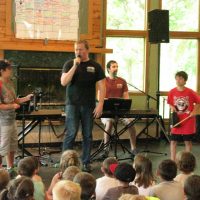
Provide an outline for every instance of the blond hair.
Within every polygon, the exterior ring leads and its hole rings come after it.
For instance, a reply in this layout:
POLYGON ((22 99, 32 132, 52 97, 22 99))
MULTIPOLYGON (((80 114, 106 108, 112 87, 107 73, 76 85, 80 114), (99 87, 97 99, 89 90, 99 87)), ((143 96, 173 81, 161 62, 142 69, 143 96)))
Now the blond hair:
POLYGON ((84 45, 87 50, 89 50, 89 45, 88 41, 84 40, 79 40, 75 42, 75 45, 81 44, 85 44, 84 45))
POLYGON ((79 155, 78 154, 75 150, 67 150, 63 152, 61 156, 60 163, 60 169, 62 173, 64 172, 67 167, 71 166, 75 166, 80 167, 79 155))
POLYGON ((122 194, 122 196, 118 199, 121 200, 147 200, 147 198, 146 197, 142 195, 138 195, 126 194, 122 194))
POLYGON ((81 198, 81 189, 80 185, 68 180, 62 180, 58 182, 57 182, 54 187, 52 191, 53 195, 53 199, 56 200, 80 200, 81 198))
POLYGON ((66 169, 65 170, 62 175, 62 179, 65 180, 69 180, 73 181, 74 178, 76 174, 79 174, 77 173, 81 172, 80 168, 79 168, 76 166, 70 166, 66 169))

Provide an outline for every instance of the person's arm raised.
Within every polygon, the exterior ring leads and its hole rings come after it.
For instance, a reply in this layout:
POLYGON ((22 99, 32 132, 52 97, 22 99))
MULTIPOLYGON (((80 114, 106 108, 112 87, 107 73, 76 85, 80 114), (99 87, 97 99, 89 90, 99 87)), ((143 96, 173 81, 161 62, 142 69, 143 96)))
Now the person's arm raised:
POLYGON ((65 86, 71 81, 76 70, 78 65, 80 64, 81 60, 81 59, 79 56, 75 58, 74 61, 72 68, 67 72, 66 73, 64 72, 62 73, 61 77, 60 81, 61 79, 61 85, 64 86, 65 86))

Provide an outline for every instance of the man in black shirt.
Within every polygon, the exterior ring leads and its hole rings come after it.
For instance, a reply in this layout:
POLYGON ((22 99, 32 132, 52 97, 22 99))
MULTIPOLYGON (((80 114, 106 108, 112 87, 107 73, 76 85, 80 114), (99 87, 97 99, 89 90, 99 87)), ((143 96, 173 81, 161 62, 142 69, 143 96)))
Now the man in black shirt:
POLYGON ((82 142, 83 150, 82 156, 83 170, 86 171, 91 171, 89 163, 90 161, 90 155, 92 138, 93 118, 99 118, 102 113, 105 94, 105 75, 103 70, 100 65, 96 62, 89 59, 89 47, 88 42, 84 40, 80 40, 75 43, 75 52, 76 58, 65 63, 63 67, 61 78, 61 84, 66 87, 66 124, 67 132, 64 139, 63 144, 63 150, 72 149, 79 127, 79 123, 80 121, 82 126, 83 144, 82 142), (99 101, 96 107, 95 103, 96 95, 96 83, 99 90, 99 101))

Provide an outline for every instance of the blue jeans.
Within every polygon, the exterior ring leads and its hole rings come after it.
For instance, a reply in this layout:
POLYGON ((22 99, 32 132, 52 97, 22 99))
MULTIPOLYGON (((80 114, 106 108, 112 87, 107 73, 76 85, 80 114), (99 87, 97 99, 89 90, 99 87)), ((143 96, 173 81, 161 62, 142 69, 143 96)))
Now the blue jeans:
POLYGON ((63 150, 73 149, 74 144, 77 133, 79 129, 79 124, 81 121, 83 139, 82 146, 83 151, 82 154, 82 164, 86 164, 90 162, 90 156, 92 139, 93 119, 93 110, 95 109, 87 106, 83 106, 67 105, 66 108, 66 132, 64 137, 63 146, 63 150))

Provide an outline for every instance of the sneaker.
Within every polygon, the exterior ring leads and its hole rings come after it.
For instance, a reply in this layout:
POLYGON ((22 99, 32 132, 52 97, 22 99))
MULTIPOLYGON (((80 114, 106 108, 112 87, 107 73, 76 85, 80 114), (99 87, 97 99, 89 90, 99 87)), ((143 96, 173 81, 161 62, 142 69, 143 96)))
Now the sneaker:
POLYGON ((133 158, 140 152, 136 149, 132 149, 134 150, 131 150, 131 154, 133 158))
POLYGON ((89 164, 83 164, 82 171, 84 172, 88 172, 89 174, 92 170, 91 165, 89 164))
POLYGON ((109 153, 109 150, 105 149, 107 150, 103 150, 102 154, 100 154, 99 158, 100 156, 100 159, 104 159, 108 157, 109 153))
POLYGON ((10 179, 14 179, 18 174, 16 170, 13 168, 8 168, 7 170, 9 174, 10 178, 10 179))

